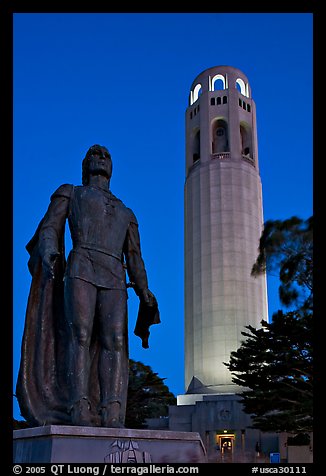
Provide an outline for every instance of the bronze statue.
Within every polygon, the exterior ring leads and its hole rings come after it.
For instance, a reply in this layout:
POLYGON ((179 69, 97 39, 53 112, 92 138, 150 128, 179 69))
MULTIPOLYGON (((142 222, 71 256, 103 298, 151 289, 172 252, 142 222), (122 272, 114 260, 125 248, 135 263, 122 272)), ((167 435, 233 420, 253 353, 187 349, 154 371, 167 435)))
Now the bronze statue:
POLYGON ((30 255, 28 264, 32 277, 31 287, 27 307, 19 373, 16 392, 22 415, 32 427, 48 424, 66 424, 87 426, 124 427, 128 384, 128 348, 127 287, 132 286, 139 297, 140 303, 135 332, 142 340, 143 347, 148 347, 149 325, 161 322, 156 298, 148 288, 147 276, 141 252, 137 220, 133 212, 111 193, 109 186, 112 173, 112 160, 107 148, 95 144, 87 152, 82 164, 82 186, 61 185, 53 194, 47 211, 26 248, 30 255), (69 225, 73 247, 66 262, 65 256, 64 237, 66 218, 69 225), (126 269, 131 283, 126 283, 126 269))

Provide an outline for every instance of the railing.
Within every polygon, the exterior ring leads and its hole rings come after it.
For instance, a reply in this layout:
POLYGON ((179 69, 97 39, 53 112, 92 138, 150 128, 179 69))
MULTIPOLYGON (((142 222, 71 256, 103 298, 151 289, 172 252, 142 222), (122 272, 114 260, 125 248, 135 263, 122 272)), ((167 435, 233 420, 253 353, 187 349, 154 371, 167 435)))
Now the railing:
POLYGON ((252 165, 255 166, 255 162, 253 158, 247 155, 242 155, 242 159, 246 161, 252 165))
POLYGON ((211 158, 213 159, 224 160, 230 159, 230 152, 223 152, 219 153, 215 153, 211 154, 211 158))
MULTIPOLYGON (((211 154, 211 159, 226 160, 230 159, 231 155, 230 152, 222 152, 218 153, 215 153, 211 154)), ((255 160, 251 157, 248 155, 246 155, 242 154, 242 159, 249 163, 253 166, 255 167, 255 160)))

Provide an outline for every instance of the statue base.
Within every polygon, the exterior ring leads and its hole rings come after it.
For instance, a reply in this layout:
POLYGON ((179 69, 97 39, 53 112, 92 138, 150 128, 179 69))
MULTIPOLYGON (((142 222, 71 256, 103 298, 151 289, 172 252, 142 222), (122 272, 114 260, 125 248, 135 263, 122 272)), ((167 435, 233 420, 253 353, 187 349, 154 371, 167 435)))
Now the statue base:
POLYGON ((14 463, 207 463, 206 451, 199 434, 195 432, 160 430, 120 429, 96 427, 87 427, 51 425, 47 426, 24 429, 14 431, 13 457, 14 463))

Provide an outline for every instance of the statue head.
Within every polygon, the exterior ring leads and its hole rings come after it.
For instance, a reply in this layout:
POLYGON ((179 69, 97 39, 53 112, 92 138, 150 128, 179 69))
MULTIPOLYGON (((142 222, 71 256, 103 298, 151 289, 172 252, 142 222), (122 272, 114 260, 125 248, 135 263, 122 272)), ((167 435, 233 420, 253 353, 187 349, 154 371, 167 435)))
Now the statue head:
POLYGON ((95 160, 98 156, 106 159, 106 161, 100 169, 99 172, 107 175, 110 180, 112 173, 112 161, 111 156, 107 148, 101 145, 95 144, 89 148, 82 163, 82 184, 87 186, 89 182, 90 172, 90 166, 91 160, 95 160))

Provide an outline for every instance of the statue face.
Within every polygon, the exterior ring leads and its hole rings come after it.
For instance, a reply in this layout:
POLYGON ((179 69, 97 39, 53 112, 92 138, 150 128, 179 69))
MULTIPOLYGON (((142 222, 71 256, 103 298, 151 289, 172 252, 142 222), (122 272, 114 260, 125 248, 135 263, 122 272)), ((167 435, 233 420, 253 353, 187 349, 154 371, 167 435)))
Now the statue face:
POLYGON ((89 174, 94 175, 104 175, 110 178, 112 174, 112 162, 108 150, 104 147, 98 147, 93 150, 90 156, 89 163, 89 174))

